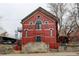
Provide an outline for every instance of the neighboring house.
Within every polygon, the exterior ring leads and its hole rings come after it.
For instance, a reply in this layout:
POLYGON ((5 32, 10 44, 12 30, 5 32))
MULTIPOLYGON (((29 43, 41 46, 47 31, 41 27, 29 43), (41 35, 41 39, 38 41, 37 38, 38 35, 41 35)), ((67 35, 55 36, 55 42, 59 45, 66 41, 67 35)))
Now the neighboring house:
POLYGON ((29 15, 23 19, 21 23, 22 23, 22 45, 25 45, 30 42, 43 42, 49 45, 49 48, 53 49, 58 47, 57 43, 58 45, 57 41, 58 35, 58 29, 57 22, 58 24, 57 20, 58 18, 50 13, 44 9, 40 7, 38 8, 29 15))

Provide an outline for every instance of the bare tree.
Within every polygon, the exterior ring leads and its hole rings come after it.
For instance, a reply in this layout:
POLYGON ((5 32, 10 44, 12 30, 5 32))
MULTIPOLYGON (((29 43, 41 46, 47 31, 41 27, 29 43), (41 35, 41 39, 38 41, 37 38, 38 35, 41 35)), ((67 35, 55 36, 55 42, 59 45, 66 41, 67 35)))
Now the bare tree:
POLYGON ((50 9, 53 14, 59 18, 58 21, 60 27, 59 30, 59 35, 62 30, 66 36, 67 34, 67 36, 73 32, 75 32, 78 26, 77 19, 77 10, 75 8, 75 4, 71 4, 57 3, 50 3, 49 6, 50 9), (70 7, 72 9, 67 9, 70 7), (67 14, 68 14, 68 15, 67 16, 67 14))
POLYGON ((53 14, 59 18, 58 21, 60 30, 59 28, 59 33, 61 31, 63 24, 62 26, 63 22, 63 18, 67 11, 66 4, 60 3, 52 3, 48 4, 50 9, 53 14))
POLYGON ((69 18, 67 19, 65 25, 64 23, 65 27, 64 25, 64 32, 66 36, 67 34, 67 36, 73 32, 76 32, 77 31, 76 18, 76 14, 75 16, 74 12, 70 15, 72 16, 67 17, 69 18))
POLYGON ((69 11, 70 14, 69 19, 71 23, 69 27, 70 27, 70 29, 67 34, 69 34, 73 32, 77 32, 77 31, 79 28, 78 19, 79 21, 79 8, 77 7, 79 4, 77 4, 75 3, 73 8, 69 11), (71 19, 70 20, 70 18, 71 18, 71 19))
POLYGON ((76 6, 78 6, 74 8, 77 8, 77 17, 76 22, 78 29, 79 27, 79 25, 77 21, 79 21, 79 3, 75 3, 76 6))
POLYGON ((59 34, 61 32, 63 25, 62 26, 63 22, 63 18, 67 10, 65 7, 66 7, 66 4, 60 3, 51 3, 50 2, 49 7, 51 11, 55 16, 59 18, 58 20, 59 26, 59 34))

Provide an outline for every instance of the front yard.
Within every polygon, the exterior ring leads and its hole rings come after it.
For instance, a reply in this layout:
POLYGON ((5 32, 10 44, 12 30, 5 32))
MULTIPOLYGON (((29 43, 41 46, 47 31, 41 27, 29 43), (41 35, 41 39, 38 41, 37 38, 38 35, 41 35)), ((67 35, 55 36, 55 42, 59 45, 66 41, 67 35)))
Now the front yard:
MULTIPOLYGON (((46 52, 41 52, 40 54, 39 52, 31 52, 29 53, 26 51, 27 50, 25 47, 27 46, 24 47, 23 49, 24 49, 24 52, 23 51, 16 51, 16 50, 15 51, 13 47, 14 47, 14 45, 3 45, 3 44, 0 44, 0 55, 8 55, 9 56, 9 55, 12 55, 13 56, 14 55, 14 56, 79 56, 79 45, 76 46, 76 45, 73 46, 73 45, 70 45, 67 47, 67 50, 64 50, 64 48, 60 46, 60 48, 58 49, 59 51, 57 51, 57 49, 52 49, 52 50, 48 49, 46 52), (25 48, 25 49, 24 48, 25 48)), ((40 45, 41 47, 43 47, 43 48, 40 48, 40 50, 39 51, 41 51, 41 49, 45 50, 47 47, 45 47, 45 49, 44 49, 44 47, 40 45)), ((33 51, 39 48, 37 48, 35 49, 35 45, 33 46, 33 51)), ((32 49, 29 45, 29 51, 30 51, 30 49, 32 49)), ((43 45, 45 45, 43 44, 43 45)), ((31 45, 31 44, 30 44, 31 45)), ((37 45, 36 45, 37 46, 37 45)))

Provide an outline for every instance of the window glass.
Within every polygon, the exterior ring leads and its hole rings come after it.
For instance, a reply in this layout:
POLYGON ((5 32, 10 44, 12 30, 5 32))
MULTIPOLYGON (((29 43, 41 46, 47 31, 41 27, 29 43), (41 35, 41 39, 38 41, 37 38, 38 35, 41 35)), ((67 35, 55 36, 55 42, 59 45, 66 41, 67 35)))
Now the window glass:
POLYGON ((40 20, 36 22, 36 29, 41 29, 42 23, 40 20))
POLYGON ((28 31, 26 29, 26 37, 28 37, 28 31))
POLYGON ((40 16, 38 16, 36 23, 36 29, 41 29, 42 27, 42 22, 40 18, 40 16))
POLYGON ((36 37, 36 42, 41 42, 41 37, 39 36, 36 37))

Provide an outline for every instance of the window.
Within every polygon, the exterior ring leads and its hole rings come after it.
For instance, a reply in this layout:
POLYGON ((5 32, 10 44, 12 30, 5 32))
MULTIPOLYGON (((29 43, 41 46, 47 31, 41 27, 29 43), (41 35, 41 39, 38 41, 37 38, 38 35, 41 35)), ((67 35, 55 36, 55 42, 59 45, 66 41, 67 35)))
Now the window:
POLYGON ((45 25, 46 27, 44 28, 48 29, 48 21, 45 21, 45 25))
POLYGON ((28 23, 31 25, 34 23, 31 21, 28 23))
POLYGON ((26 29, 26 37, 28 37, 28 31, 26 29))
POLYGON ((38 16, 38 18, 36 22, 36 29, 38 29, 38 30, 42 28, 42 22, 40 18, 40 16, 38 16))
POLYGON ((29 29, 32 29, 33 22, 31 20, 29 23, 29 29))
POLYGON ((48 24, 48 21, 45 21, 45 24, 48 24))
POLYGON ((36 22, 36 29, 41 29, 42 22, 39 20, 36 22))
POLYGON ((36 42, 41 42, 41 37, 40 36, 36 36, 36 42))
POLYGON ((53 33, 52 29, 50 29, 50 35, 52 38, 53 33))
POLYGON ((40 16, 38 16, 38 19, 40 19, 40 16))

